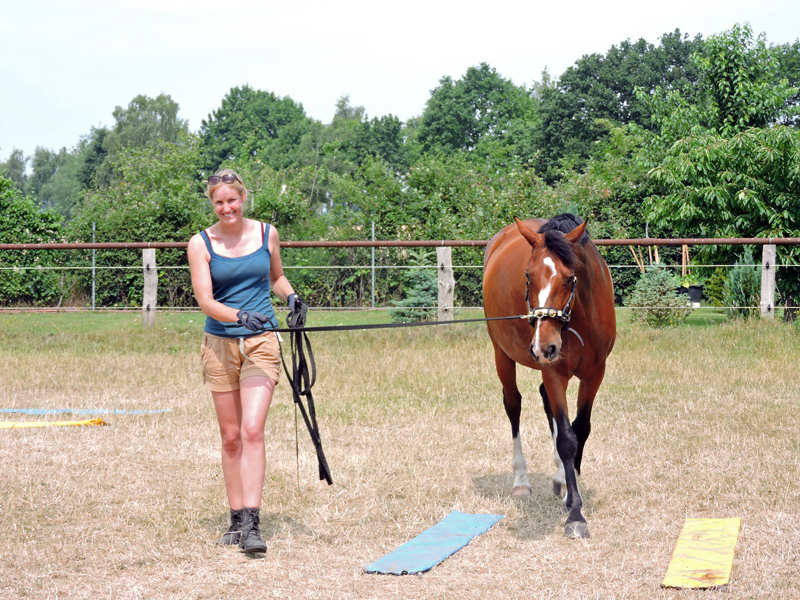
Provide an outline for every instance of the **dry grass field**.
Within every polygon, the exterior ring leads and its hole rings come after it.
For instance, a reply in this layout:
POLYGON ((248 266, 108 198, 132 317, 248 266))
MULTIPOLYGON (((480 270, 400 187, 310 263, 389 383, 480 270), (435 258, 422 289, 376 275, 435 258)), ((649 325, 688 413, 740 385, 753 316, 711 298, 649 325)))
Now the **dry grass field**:
MULTIPOLYGON (((295 450, 295 414, 285 382, 280 385, 267 424, 267 476, 262 511, 268 553, 258 560, 212 543, 226 527, 227 509, 219 461, 219 441, 210 396, 199 379, 200 316, 159 314, 157 328, 143 333, 136 315, 0 315, 0 408, 172 409, 159 415, 106 415, 109 426, 0 430, 0 598, 183 599, 239 598, 434 599, 481 598, 696 599, 698 592, 661 589, 660 585, 685 517, 743 517, 730 587, 701 594, 729 598, 800 598, 800 375, 800 329, 780 323, 729 323, 656 332, 623 325, 596 403, 581 485, 591 537, 585 540, 564 539, 561 506, 551 492, 552 444, 538 394, 539 373, 520 372, 524 397, 523 440, 534 495, 523 501, 510 499, 512 444, 485 327, 479 325, 312 335, 320 374, 315 391, 324 446, 336 483, 317 482, 314 451, 300 421, 299 486, 295 450), (505 514, 495 527, 423 576, 363 575, 360 569, 440 520, 452 510, 505 514)), ((0 414, 1 420, 58 420, 62 417, 0 414)))

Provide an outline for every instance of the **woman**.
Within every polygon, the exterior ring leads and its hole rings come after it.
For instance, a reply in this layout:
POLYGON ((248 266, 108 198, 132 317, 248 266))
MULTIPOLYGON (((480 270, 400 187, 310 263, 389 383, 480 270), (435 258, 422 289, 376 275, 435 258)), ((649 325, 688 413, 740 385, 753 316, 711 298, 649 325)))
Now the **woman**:
POLYGON ((279 236, 275 228, 243 216, 247 201, 247 191, 240 176, 232 170, 224 169, 209 177, 206 193, 219 221, 190 239, 188 251, 193 289, 200 308, 207 315, 201 352, 205 385, 211 392, 222 437, 222 466, 231 516, 231 527, 216 543, 223 545, 237 545, 246 552, 266 552, 266 546, 259 532, 259 511, 265 474, 264 426, 280 370, 279 340, 274 332, 266 331, 278 327, 269 291, 288 302, 292 313, 303 305, 284 275, 280 257, 279 236))

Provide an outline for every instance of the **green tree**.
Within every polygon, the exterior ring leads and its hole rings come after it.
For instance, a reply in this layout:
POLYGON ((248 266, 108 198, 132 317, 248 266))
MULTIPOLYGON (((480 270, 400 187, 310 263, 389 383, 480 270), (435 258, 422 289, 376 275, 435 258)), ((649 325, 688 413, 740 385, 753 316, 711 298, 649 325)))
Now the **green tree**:
POLYGON ((69 218, 72 209, 78 202, 83 189, 79 176, 80 168, 82 163, 79 150, 68 151, 65 147, 58 152, 41 147, 36 147, 32 161, 32 172, 29 182, 29 191, 37 198, 40 208, 55 210, 64 217, 69 218))
MULTIPOLYGON (((318 121, 313 121, 299 143, 296 154, 296 164, 300 169, 303 189, 312 205, 321 207, 332 202, 331 186, 336 185, 333 181, 337 175, 351 174, 357 166, 359 158, 354 142, 364 126, 366 116, 365 107, 351 105, 349 95, 344 94, 337 100, 335 113, 330 124, 325 125, 318 121)), ((362 142, 363 150, 368 150, 362 142)))
POLYGON ((105 161, 108 154, 105 144, 105 140, 110 131, 106 127, 96 128, 92 127, 90 133, 81 139, 78 145, 81 159, 78 170, 77 177, 82 189, 87 189, 93 186, 96 180, 96 174, 105 161))
POLYGON ((407 146, 404 144, 402 124, 398 118, 391 115, 381 117, 363 121, 360 126, 356 129, 351 143, 353 156, 356 163, 360 165, 369 157, 382 159, 398 171, 405 171, 409 165, 409 154, 407 146))
MULTIPOLYGON (((161 142, 153 147, 129 148, 120 154, 113 166, 118 175, 110 187, 89 189, 68 226, 68 236, 78 242, 92 240, 92 223, 96 224, 96 242, 185 241, 212 222, 210 206, 201 192, 201 164, 199 139, 192 134, 182 134, 177 143, 161 142)), ((101 269, 97 274, 98 303, 105 305, 140 305, 142 294, 142 274, 140 269, 101 269)), ((194 304, 188 270, 163 268, 159 273, 159 305, 182 306, 194 304)), ((97 264, 101 266, 141 266, 141 252, 127 250, 102 250, 97 252, 97 264)), ((159 250, 158 263, 185 267, 187 259, 184 250, 159 250)), ((91 284, 84 274, 81 281, 85 290, 91 284)))
POLYGON ((249 203, 247 217, 270 223, 280 229, 282 237, 287 235, 293 239, 298 239, 310 229, 314 213, 303 190, 296 170, 290 169, 276 170, 257 159, 253 159, 235 163, 234 167, 246 183, 249 203))
POLYGON ((778 62, 778 80, 782 79, 786 79, 790 85, 798 90, 791 97, 788 102, 790 109, 786 111, 781 121, 782 124, 793 125, 796 127, 800 127, 800 39, 796 39, 794 43, 788 43, 776 46, 771 49, 778 62))
POLYGON ((282 98, 273 93, 254 89, 247 85, 240 87, 233 87, 223 99, 220 108, 214 111, 202 122, 199 133, 202 143, 203 169, 211 173, 223 164, 248 157, 256 157, 276 170, 296 163, 296 149, 303 135, 308 131, 311 121, 305 114, 302 104, 297 103, 287 96, 282 98))
MULTIPOLYGON (((547 215, 569 212, 589 219, 589 230, 592 238, 643 238, 648 234, 653 237, 674 237, 674 230, 652 221, 648 224, 647 212, 644 208, 645 198, 661 190, 659 183, 647 176, 648 170, 639 157, 648 132, 615 125, 608 120, 597 124, 606 128, 606 136, 597 142, 595 151, 583 171, 563 170, 561 179, 543 190, 543 205, 547 207, 547 215)), ((620 305, 638 279, 638 272, 634 269, 612 269, 616 302, 620 305)), ((631 264, 629 247, 600 247, 601 253, 609 265, 631 264)), ((661 247, 660 253, 661 261, 680 260, 679 248, 661 247)))
POLYGON ((103 145, 106 155, 102 163, 94 173, 96 184, 107 186, 117 174, 113 167, 117 162, 120 155, 128 148, 152 148, 164 142, 176 143, 181 135, 188 132, 188 121, 178 118, 179 105, 167 94, 161 94, 154 99, 144 95, 137 95, 126 108, 117 105, 112 114, 115 120, 115 125, 103 138, 103 145))
POLYGON ((464 151, 470 152, 477 151, 478 156, 490 154, 498 147, 504 148, 514 154, 519 154, 530 148, 530 138, 537 118, 535 104, 527 90, 502 77, 496 70, 484 62, 477 67, 470 67, 463 78, 455 81, 448 76, 442 78, 428 101, 419 126, 418 137, 425 151, 437 149, 449 154, 464 151))
POLYGON ((26 191, 27 187, 28 179, 26 172, 27 166, 30 158, 24 156, 24 152, 20 149, 14 148, 6 161, 0 164, 0 174, 8 179, 22 192, 26 191))
MULTIPOLYGON (((57 252, 38 250, 10 250, 0 252, 0 302, 4 305, 33 305, 52 303, 59 295, 59 277, 55 271, 41 268, 58 265, 59 256, 57 252)), ((24 196, 11 180, 0 175, 0 243, 45 243, 62 241, 61 217, 52 211, 40 211, 32 198, 24 196)))
POLYGON ((699 76, 699 71, 691 59, 692 54, 702 49, 704 43, 699 35, 692 39, 676 30, 661 36, 659 45, 655 46, 643 39, 633 42, 627 40, 610 48, 605 55, 597 53, 585 55, 563 73, 555 86, 545 84, 538 92, 541 121, 536 131, 535 144, 539 152, 535 161, 536 168, 551 182, 561 177, 563 167, 571 165, 582 169, 593 152, 596 141, 605 137, 608 131, 602 120, 609 121, 616 125, 635 123, 646 128, 650 125, 651 107, 636 94, 637 88, 651 92, 658 87, 665 90, 692 89, 699 76))
MULTIPOLYGON (((774 86, 778 65, 776 58, 767 48, 763 34, 754 40, 749 25, 739 25, 706 41, 706 55, 696 57, 703 74, 697 102, 692 103, 677 92, 665 95, 657 92, 651 99, 659 131, 652 140, 644 162, 655 165, 649 174, 665 190, 647 200, 649 219, 688 236, 731 237, 800 237, 800 130, 783 125, 772 125, 786 112, 791 98, 797 91, 784 79, 774 86)), ((795 268, 778 270, 778 286, 787 302, 793 304, 800 296, 800 275, 795 268)), ((794 265, 800 258, 800 250, 795 247, 780 247, 780 259, 794 265)), ((730 260, 732 249, 718 248, 715 255, 718 260, 730 260)))

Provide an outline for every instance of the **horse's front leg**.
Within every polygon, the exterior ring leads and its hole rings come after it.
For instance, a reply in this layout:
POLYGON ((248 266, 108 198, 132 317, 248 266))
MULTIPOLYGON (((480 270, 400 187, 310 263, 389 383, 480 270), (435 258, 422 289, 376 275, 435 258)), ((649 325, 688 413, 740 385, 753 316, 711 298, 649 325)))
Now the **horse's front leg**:
POLYGON ((555 432, 558 430, 554 428, 554 420, 552 411, 544 383, 542 383, 539 388, 540 393, 543 401, 543 405, 553 441, 553 460, 558 472, 552 477, 553 485, 553 493, 560 498, 566 503, 567 498, 566 493, 567 489, 563 462, 557 449, 555 432))
POLYGON ((506 355, 504 351, 495 344, 495 360, 497 372, 503 388, 503 401, 505 410, 511 425, 513 448, 512 468, 514 475, 514 482, 512 492, 512 497, 526 497, 532 495, 532 489, 527 476, 527 465, 523 454, 519 428, 521 411, 521 396, 516 381, 516 363, 506 355))
POLYGON ((555 488, 560 487, 562 478, 567 491, 564 506, 568 514, 565 532, 566 537, 587 538, 589 534, 585 519, 582 514, 582 498, 578 489, 576 473, 574 465, 579 446, 577 437, 569 421, 566 394, 568 379, 560 376, 553 369, 547 368, 542 370, 544 385, 544 392, 543 397, 549 405, 550 409, 548 413, 556 453, 560 462, 559 471, 554 479, 554 491, 560 491, 555 488))
POLYGON ((594 400, 604 377, 605 367, 605 361, 599 365, 590 373, 584 376, 579 386, 577 404, 577 412, 576 417, 572 423, 572 428, 577 437, 578 446, 574 464, 577 475, 580 476, 582 459, 585 443, 591 431, 591 414, 594 400))

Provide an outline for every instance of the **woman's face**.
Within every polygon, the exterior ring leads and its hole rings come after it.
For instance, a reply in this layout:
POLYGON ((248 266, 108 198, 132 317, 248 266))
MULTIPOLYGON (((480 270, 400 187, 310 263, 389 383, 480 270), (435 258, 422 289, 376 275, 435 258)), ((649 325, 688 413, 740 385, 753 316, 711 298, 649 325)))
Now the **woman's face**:
POLYGON ((224 224, 231 224, 243 218, 243 208, 246 197, 246 191, 241 197, 239 193, 234 187, 223 184, 214 191, 211 198, 211 202, 215 212, 220 222, 224 224))

